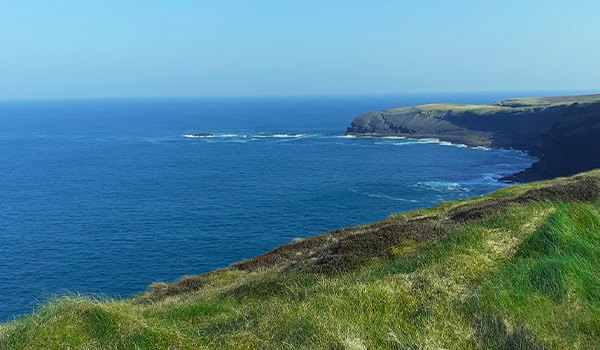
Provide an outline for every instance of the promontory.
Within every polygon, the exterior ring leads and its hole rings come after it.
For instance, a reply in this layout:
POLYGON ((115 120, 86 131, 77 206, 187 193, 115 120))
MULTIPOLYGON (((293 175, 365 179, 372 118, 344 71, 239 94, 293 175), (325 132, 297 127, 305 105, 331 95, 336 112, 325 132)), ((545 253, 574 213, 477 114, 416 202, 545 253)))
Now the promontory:
POLYGON ((434 138, 443 141, 475 147, 508 148, 522 150, 540 159, 531 168, 506 178, 513 181, 529 181, 570 175, 583 171, 600 168, 600 94, 587 95, 509 99, 485 105, 465 105, 449 103, 432 104, 392 109, 358 115, 352 122, 345 135, 361 137, 383 137, 396 136, 419 139, 426 138, 434 138))

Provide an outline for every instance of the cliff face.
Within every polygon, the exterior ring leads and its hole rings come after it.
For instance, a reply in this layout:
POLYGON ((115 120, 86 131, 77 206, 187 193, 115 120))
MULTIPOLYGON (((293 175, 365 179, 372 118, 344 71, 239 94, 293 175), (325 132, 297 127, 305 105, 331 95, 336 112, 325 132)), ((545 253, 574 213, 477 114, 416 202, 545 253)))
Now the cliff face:
POLYGON ((571 175, 575 173, 600 167, 600 95, 584 95, 559 97, 516 99, 500 101, 489 105, 436 104, 394 109, 360 115, 354 119, 346 134, 356 136, 402 136, 412 138, 435 138, 445 141, 473 146, 520 149, 540 158, 539 162, 526 171, 507 178, 514 181, 526 181, 571 175))
POLYGON ((572 104, 565 109, 562 116, 543 136, 543 142, 540 161, 535 164, 530 168, 507 179, 523 182, 532 181, 541 178, 551 178, 570 175, 579 172, 600 168, 600 103, 591 103, 589 104, 572 104))

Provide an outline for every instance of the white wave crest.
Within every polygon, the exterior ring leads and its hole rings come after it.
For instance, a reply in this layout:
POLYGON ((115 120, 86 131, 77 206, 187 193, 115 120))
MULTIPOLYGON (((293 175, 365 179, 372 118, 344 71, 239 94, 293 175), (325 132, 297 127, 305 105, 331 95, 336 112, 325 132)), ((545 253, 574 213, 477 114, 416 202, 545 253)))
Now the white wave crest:
POLYGON ((423 189, 435 191, 444 193, 451 192, 466 192, 470 191, 470 189, 462 186, 458 183, 454 182, 436 181, 427 181, 425 182, 419 182, 414 186, 418 188, 423 189))
POLYGON ((377 142, 374 144, 383 145, 406 146, 408 145, 427 144, 438 143, 438 140, 430 139, 422 139, 418 140, 414 139, 406 139, 406 141, 401 142, 397 142, 383 141, 377 142))
POLYGON ((254 138, 299 138, 308 137, 311 135, 305 134, 252 134, 248 135, 245 135, 245 137, 254 138))
POLYGON ((187 138, 211 138, 215 136, 213 135, 202 135, 202 136, 191 134, 185 134, 181 136, 187 138))
POLYGON ((330 137, 337 138, 358 139, 407 139, 406 137, 400 136, 374 136, 368 135, 364 136, 360 135, 335 135, 337 136, 332 136, 330 137))

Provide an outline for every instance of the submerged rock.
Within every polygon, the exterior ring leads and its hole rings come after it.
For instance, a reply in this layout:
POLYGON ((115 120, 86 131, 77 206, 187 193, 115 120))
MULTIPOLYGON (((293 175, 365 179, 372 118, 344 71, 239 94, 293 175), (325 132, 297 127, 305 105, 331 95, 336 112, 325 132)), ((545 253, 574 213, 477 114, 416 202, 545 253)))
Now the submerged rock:
POLYGON ((193 138, 199 138, 214 137, 214 135, 209 133, 198 133, 200 134, 183 135, 184 137, 193 138))

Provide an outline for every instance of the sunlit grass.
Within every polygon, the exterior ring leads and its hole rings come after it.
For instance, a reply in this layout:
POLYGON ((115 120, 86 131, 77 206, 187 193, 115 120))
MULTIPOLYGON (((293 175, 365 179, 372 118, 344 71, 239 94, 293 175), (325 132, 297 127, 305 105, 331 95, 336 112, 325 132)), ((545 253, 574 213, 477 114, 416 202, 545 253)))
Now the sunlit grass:
MULTIPOLYGON (((0 326, 0 349, 200 349, 583 349, 600 348, 600 203, 568 203, 533 201, 504 207, 477 220, 458 225, 447 235, 427 241, 404 240, 392 249, 390 255, 374 256, 355 269, 331 274, 310 273, 292 269, 270 268, 251 271, 223 270, 206 277, 205 283, 198 291, 175 295, 153 302, 144 296, 121 301, 72 296, 57 298, 42 305, 36 313, 20 320, 0 326)), ((446 203, 435 208, 396 216, 405 220, 447 215, 458 203, 446 203)), ((552 183, 546 182, 504 189, 494 194, 490 198, 510 198, 552 183)), ((470 204, 486 199, 480 198, 460 203, 470 204)), ((167 285, 157 284, 150 288, 158 290, 167 285)))

